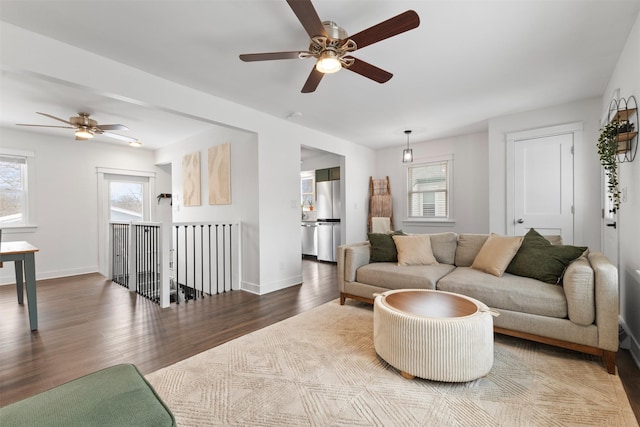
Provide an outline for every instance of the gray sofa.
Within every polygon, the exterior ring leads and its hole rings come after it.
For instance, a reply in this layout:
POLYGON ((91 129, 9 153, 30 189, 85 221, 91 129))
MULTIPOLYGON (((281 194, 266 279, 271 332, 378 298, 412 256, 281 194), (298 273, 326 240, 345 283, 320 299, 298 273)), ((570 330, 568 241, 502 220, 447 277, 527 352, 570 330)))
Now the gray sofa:
MULTIPOLYGON (((341 305, 347 298, 373 303, 374 295, 393 289, 433 289, 459 293, 478 299, 501 314, 493 320, 495 332, 566 348, 602 357, 607 371, 615 375, 615 359, 618 348, 618 326, 619 304, 617 268, 602 254, 588 251, 570 264, 565 270, 561 285, 545 283, 538 280, 506 273, 499 277, 471 268, 474 259, 488 238, 488 234, 459 234, 449 233, 430 234, 431 247, 438 264, 401 266, 392 262, 370 262, 370 243, 363 242, 339 246, 337 253, 338 279, 341 305)), ((546 238, 554 244, 561 243, 558 238, 546 238)))

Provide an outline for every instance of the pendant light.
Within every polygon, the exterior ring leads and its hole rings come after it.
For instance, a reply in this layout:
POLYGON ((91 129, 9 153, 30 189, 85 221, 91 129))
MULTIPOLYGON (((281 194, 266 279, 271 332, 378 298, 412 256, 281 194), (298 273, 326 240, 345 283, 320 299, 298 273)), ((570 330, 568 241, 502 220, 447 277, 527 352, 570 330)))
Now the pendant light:
POLYGON ((407 146, 408 147, 403 150, 403 163, 412 163, 413 161, 413 154, 412 150, 409 145, 409 135, 410 135, 412 131, 410 130, 405 130, 404 132, 407 136, 407 146))

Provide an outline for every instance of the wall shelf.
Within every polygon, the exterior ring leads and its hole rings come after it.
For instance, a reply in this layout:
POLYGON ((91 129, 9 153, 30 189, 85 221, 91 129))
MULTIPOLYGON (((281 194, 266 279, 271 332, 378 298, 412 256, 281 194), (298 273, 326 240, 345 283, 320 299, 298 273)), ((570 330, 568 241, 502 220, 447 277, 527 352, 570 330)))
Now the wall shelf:
POLYGON ((629 97, 616 100, 612 100, 609 107, 609 116, 608 118, 610 123, 616 123, 623 128, 626 123, 627 127, 626 132, 619 132, 616 139, 618 144, 617 154, 619 163, 634 161, 638 147, 638 108, 636 100, 634 96, 629 97))

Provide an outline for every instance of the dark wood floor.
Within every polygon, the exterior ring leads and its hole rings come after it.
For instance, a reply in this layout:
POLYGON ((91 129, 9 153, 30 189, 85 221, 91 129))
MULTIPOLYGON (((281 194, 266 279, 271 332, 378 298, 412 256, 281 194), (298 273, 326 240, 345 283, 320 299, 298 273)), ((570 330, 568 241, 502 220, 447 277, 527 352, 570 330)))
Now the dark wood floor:
MULTIPOLYGON (((235 291, 162 309, 155 304, 95 274, 38 281, 39 330, 33 333, 29 332, 27 308, 16 303, 15 286, 0 286, 0 407, 94 371, 120 363, 133 363, 145 374, 149 373, 238 337, 338 298, 336 265, 305 260, 303 264, 304 284, 261 296, 239 291, 235 291)), ((627 350, 620 350, 617 359, 619 373, 638 419, 640 420, 640 372, 627 350)))

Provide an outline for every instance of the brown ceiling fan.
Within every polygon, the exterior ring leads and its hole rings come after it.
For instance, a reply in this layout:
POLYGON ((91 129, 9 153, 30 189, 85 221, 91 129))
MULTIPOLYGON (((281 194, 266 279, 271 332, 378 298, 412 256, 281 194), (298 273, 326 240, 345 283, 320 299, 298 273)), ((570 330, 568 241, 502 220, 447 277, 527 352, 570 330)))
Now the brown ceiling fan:
POLYGON ((239 55, 241 60, 247 62, 286 59, 303 59, 311 57, 316 58, 316 63, 302 89, 302 93, 314 92, 319 84, 324 74, 338 72, 342 67, 379 83, 386 83, 393 75, 391 73, 351 56, 350 54, 367 46, 418 27, 420 22, 419 17, 415 11, 409 10, 351 36, 342 28, 332 21, 321 21, 313 5, 310 0, 286 0, 311 39, 308 51, 298 51, 244 54, 239 55))
POLYGON ((67 124, 69 126, 40 125, 34 124, 16 124, 20 126, 41 127, 61 128, 70 129, 75 129, 75 140, 87 140, 92 138, 97 134, 131 143, 137 143, 138 139, 131 137, 117 134, 107 131, 116 130, 130 130, 126 125, 117 124, 99 125, 97 121, 90 118, 90 113, 79 112, 77 116, 71 117, 68 121, 58 117, 45 113, 38 112, 36 113, 67 124))

